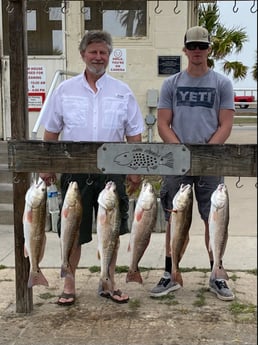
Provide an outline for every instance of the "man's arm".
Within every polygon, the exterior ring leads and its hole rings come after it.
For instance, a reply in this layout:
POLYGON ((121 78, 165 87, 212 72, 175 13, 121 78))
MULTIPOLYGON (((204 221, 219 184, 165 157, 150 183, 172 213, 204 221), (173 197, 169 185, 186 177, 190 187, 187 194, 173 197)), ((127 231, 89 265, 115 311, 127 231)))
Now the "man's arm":
POLYGON ((180 143, 180 141, 171 127, 172 120, 173 116, 171 109, 159 109, 158 112, 157 120, 157 124, 158 132, 162 140, 166 143, 180 143))
POLYGON ((210 139, 208 143, 209 144, 224 144, 227 139, 230 135, 232 129, 234 118, 234 110, 230 109, 221 109, 219 113, 219 125, 217 130, 210 139))

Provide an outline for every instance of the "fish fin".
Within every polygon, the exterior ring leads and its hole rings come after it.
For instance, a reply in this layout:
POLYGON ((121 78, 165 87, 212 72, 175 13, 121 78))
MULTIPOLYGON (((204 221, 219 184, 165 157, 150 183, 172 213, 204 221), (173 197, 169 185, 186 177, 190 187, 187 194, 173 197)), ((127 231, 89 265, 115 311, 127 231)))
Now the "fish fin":
POLYGON ((184 254, 186 249, 189 242, 189 235, 188 233, 185 239, 185 241, 183 245, 183 246, 179 255, 179 259, 178 262, 180 262, 184 254))
POLYGON ((142 219, 144 211, 142 208, 141 210, 135 213, 135 218, 137 222, 140 222, 141 218, 142 219))
POLYGON ((176 270, 176 271, 172 273, 172 278, 173 282, 175 282, 179 283, 182 288, 183 286, 183 281, 181 273, 179 270, 176 270))
POLYGON ((209 252, 213 252, 212 251, 211 241, 209 240, 208 248, 209 252))
POLYGON ((64 207, 62 210, 62 216, 65 218, 67 218, 69 212, 69 208, 68 207, 64 207))
POLYGON ((218 212, 216 211, 214 211, 211 216, 212 216, 213 221, 217 221, 218 216, 218 212))
POLYGON ((140 284, 144 283, 143 282, 141 274, 139 270, 135 271, 134 271, 130 269, 127 274, 126 276, 126 280, 127 284, 129 282, 136 282, 140 284))
POLYGON ((106 213, 107 212, 103 213, 100 215, 99 216, 99 220, 100 224, 103 224, 101 225, 105 224, 107 216, 106 213))
POLYGON ((29 222, 27 223, 32 223, 32 210, 31 209, 27 211, 25 217, 25 221, 29 222))
POLYGON ((29 278, 28 281, 28 288, 32 288, 33 286, 38 285, 49 286, 48 282, 44 275, 43 274, 39 268, 37 272, 30 272, 29 278))
POLYGON ((40 263, 44 255, 46 243, 46 236, 44 233, 43 243, 42 244, 41 251, 39 259, 39 263, 40 263))

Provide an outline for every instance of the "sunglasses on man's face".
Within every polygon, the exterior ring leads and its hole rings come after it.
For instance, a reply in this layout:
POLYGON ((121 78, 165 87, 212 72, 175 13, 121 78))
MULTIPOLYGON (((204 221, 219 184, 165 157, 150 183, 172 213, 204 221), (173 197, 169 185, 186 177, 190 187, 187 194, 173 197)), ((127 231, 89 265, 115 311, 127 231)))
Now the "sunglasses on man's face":
POLYGON ((198 47, 200 50, 204 50, 208 49, 209 45, 208 43, 194 42, 190 42, 192 43, 186 43, 186 49, 191 50, 196 50, 198 47))

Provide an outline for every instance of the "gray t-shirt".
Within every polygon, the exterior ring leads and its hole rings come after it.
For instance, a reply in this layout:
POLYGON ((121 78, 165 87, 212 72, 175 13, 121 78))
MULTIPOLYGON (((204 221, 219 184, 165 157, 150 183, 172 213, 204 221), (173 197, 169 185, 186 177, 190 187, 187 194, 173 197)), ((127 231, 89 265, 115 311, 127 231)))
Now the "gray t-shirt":
POLYGON ((175 132, 181 143, 191 143, 189 144, 207 143, 218 127, 218 118, 220 109, 235 109, 234 102, 234 95, 232 83, 228 78, 210 69, 206 74, 200 77, 192 77, 185 71, 180 72, 165 79, 161 88, 158 109, 171 109, 173 113, 173 122, 171 126, 175 132))

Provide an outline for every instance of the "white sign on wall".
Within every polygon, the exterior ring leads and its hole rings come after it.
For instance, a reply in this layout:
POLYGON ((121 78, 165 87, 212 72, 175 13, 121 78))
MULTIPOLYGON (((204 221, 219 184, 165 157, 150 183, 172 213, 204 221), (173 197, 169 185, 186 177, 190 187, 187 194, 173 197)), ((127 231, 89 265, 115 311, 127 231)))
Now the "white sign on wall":
POLYGON ((122 48, 117 48, 113 50, 110 56, 109 65, 109 71, 112 72, 126 72, 126 49, 122 48))
POLYGON ((28 103, 29 111, 40 111, 44 102, 46 94, 46 80, 45 67, 41 66, 28 66, 28 103))

